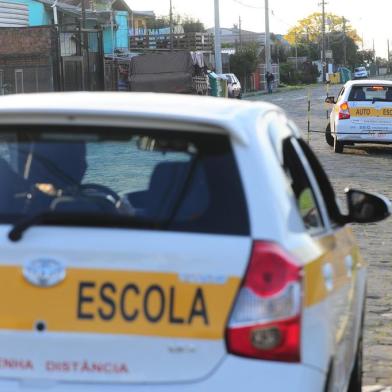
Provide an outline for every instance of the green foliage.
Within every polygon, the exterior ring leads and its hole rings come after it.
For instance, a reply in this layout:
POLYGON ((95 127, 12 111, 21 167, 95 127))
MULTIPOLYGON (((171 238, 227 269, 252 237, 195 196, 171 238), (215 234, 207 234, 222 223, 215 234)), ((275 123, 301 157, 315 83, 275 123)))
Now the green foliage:
POLYGON ((372 50, 362 50, 357 52, 357 58, 355 66, 361 66, 365 65, 368 66, 372 63, 374 62, 374 54, 372 50))
MULTIPOLYGON (((298 57, 307 57, 309 61, 314 61, 319 60, 320 56, 320 54, 319 45, 314 43, 308 43, 310 44, 303 43, 299 43, 297 46, 297 51, 298 57)), ((296 51, 294 46, 293 48, 292 46, 290 55, 291 57, 295 57, 296 51)))
POLYGON ((195 19, 191 17, 187 16, 187 17, 181 19, 181 23, 184 29, 184 33, 188 33, 205 32, 206 30, 204 25, 199 19, 195 19))
POLYGON ((256 44, 250 44, 245 46, 234 54, 230 56, 230 70, 238 76, 243 76, 248 75, 255 72, 257 66, 258 60, 258 49, 256 44))
MULTIPOLYGON (((205 32, 206 30, 204 24, 199 20, 186 15, 181 15, 177 14, 173 16, 173 25, 182 25, 185 33, 205 32)), ((147 27, 150 29, 159 29, 166 28, 170 27, 170 16, 161 16, 149 21, 147 27)))
MULTIPOLYGON (((289 31, 285 38, 293 46, 297 42, 310 43, 308 42, 319 43, 322 32, 322 13, 316 12, 301 20, 293 27, 289 31)), ((346 31, 347 36, 354 40, 355 43, 359 43, 361 40, 357 32, 349 22, 344 23, 343 17, 330 13, 326 13, 327 28, 326 33, 333 33, 346 31)))
POLYGON ((344 52, 344 45, 346 41, 346 53, 347 65, 350 67, 354 67, 357 61, 358 53, 358 46, 352 38, 348 36, 345 38, 343 33, 334 32, 328 35, 329 47, 333 52, 333 56, 335 64, 342 65, 345 63, 344 52))
POLYGON ((311 84, 316 82, 319 75, 318 67, 310 62, 305 62, 296 69, 295 64, 289 63, 284 63, 280 64, 280 78, 281 82, 289 85, 304 84, 311 84))
POLYGON ((288 57, 290 54, 290 49, 288 49, 284 46, 282 44, 280 41, 273 41, 271 56, 274 63, 277 63, 286 62, 288 57))
POLYGON ((295 65, 294 65, 290 63, 281 63, 280 66, 280 81, 285 84, 291 85, 298 84, 300 80, 300 76, 298 71, 295 69, 295 65))

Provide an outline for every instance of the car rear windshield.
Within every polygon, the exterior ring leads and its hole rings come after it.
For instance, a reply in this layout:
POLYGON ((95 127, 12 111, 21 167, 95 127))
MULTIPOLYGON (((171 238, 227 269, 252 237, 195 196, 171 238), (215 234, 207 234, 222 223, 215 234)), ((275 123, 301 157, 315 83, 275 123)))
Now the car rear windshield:
POLYGON ((355 72, 361 72, 366 71, 366 68, 364 67, 358 67, 360 68, 355 68, 355 72))
POLYGON ((381 101, 392 102, 392 87, 385 86, 371 85, 367 85, 365 86, 353 86, 349 96, 349 101, 371 101, 369 102, 381 101))
POLYGON ((151 229, 222 234, 245 235, 249 234, 248 214, 240 178, 229 138, 219 134, 169 131, 56 127, 16 127, 0 129, 0 222, 12 223, 41 214, 80 214, 83 226, 90 226, 88 217, 105 216, 109 226, 116 226, 116 222, 128 222, 130 227, 137 223, 145 223, 151 229))

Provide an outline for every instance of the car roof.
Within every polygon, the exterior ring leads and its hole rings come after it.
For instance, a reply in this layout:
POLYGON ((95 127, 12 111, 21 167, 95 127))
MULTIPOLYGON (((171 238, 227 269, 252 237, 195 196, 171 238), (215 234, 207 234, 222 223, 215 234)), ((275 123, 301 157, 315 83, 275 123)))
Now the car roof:
POLYGON ((366 79, 364 80, 355 80, 347 82, 346 85, 347 87, 358 86, 359 86, 377 85, 391 86, 392 88, 392 81, 386 80, 366 79))
MULTIPOLYGON (((254 125, 259 118, 269 111, 276 111, 283 113, 277 106, 263 102, 251 102, 232 100, 221 98, 190 95, 150 93, 104 92, 86 92, 62 93, 47 93, 0 96, 0 124, 56 124, 73 125, 81 123, 98 126, 106 121, 110 124, 118 118, 124 119, 124 124, 133 119, 193 124, 201 126, 211 126, 229 134, 244 143, 248 140, 247 133, 255 130, 254 125)), ((195 130, 187 126, 184 130, 195 130)))

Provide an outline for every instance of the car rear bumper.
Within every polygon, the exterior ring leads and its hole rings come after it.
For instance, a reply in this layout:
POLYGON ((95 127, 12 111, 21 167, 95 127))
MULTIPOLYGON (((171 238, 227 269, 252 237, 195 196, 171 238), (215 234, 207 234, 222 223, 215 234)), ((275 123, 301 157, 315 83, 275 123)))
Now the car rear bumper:
POLYGON ((127 391, 140 392, 180 392, 237 391, 257 390, 262 391, 287 392, 323 392, 327 376, 319 370, 300 364, 290 364, 246 359, 232 356, 228 356, 212 374, 200 382, 184 383, 176 383, 160 385, 147 384, 143 385, 137 384, 116 385, 110 384, 93 384, 49 383, 28 381, 21 382, 17 381, 0 381, 0 392, 36 392, 43 389, 53 392, 103 392, 116 391, 123 392, 127 391))
POLYGON ((351 127, 353 126, 338 126, 336 129, 336 137, 338 141, 343 142, 368 143, 376 143, 387 144, 392 143, 392 126, 389 127, 384 125, 377 126, 370 126, 372 127, 366 126, 367 129, 364 129, 359 126, 351 127))

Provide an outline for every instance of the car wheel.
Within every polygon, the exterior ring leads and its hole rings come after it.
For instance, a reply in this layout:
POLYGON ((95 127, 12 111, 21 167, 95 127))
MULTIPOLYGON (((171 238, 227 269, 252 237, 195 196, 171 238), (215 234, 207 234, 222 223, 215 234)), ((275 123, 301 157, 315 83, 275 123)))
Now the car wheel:
POLYGON ((359 340, 358 345, 357 351, 355 359, 354 367, 351 374, 349 383, 348 392, 361 392, 362 390, 362 377, 363 355, 363 346, 362 333, 361 331, 361 336, 359 340))
POLYGON ((344 148, 344 144, 343 143, 338 141, 336 137, 334 139, 334 143, 333 148, 334 146, 334 152, 337 153, 343 153, 344 148))
POLYGON ((325 133, 325 139, 327 144, 332 147, 334 146, 334 139, 332 135, 331 134, 331 128, 330 123, 329 123, 326 128, 325 133))

